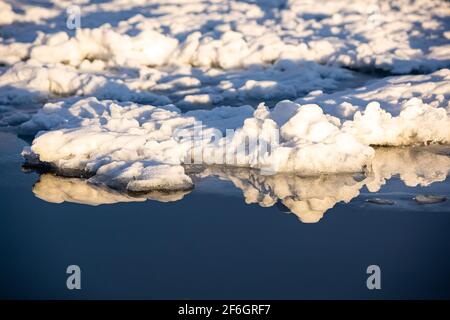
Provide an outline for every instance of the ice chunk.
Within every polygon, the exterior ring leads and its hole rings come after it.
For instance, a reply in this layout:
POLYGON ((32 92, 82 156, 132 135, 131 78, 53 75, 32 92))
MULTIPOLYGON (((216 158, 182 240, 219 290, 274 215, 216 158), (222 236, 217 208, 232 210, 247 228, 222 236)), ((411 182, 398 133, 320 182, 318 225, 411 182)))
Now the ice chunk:
POLYGON ((11 104, 28 104, 31 102, 44 102, 54 97, 75 96, 95 96, 100 99, 114 99, 120 101, 130 101, 151 103, 163 105, 171 102, 168 98, 146 91, 149 86, 154 85, 154 81, 141 81, 137 84, 130 82, 125 82, 119 78, 103 75, 98 75, 87 73, 82 73, 70 66, 56 65, 43 65, 39 63, 29 62, 31 63, 17 63, 0 76, 0 103, 11 104))
POLYGON ((379 103, 375 102, 369 103, 364 111, 356 113, 353 121, 348 121, 344 123, 344 131, 354 135, 359 141, 370 145, 395 146, 432 143, 436 142, 443 143, 450 143, 450 117, 446 109, 442 108, 436 108, 424 103, 419 98, 413 98, 404 104, 403 109, 397 117, 393 117, 390 113, 382 109, 379 103))
MULTIPOLYGON (((236 108, 222 107, 207 111, 201 110, 182 113, 177 108, 144 106, 131 103, 123 104, 91 98, 71 103, 48 104, 30 120, 21 126, 25 130, 51 129, 36 137, 31 147, 33 157, 63 170, 79 170, 94 173, 106 165, 119 165, 129 169, 141 163, 168 165, 190 164, 196 161, 206 164, 215 164, 255 168, 271 172, 298 172, 309 175, 325 173, 360 172, 371 168, 374 152, 370 145, 411 145, 435 142, 446 143, 450 141, 450 118, 444 109, 430 106, 415 98, 406 103, 402 112, 396 117, 381 109, 379 103, 371 102, 364 112, 355 114, 354 120, 341 124, 340 120, 324 113, 318 105, 300 105, 285 101, 270 112, 262 103, 256 110, 248 106, 236 108), (234 129, 233 135, 227 135, 227 129, 234 129), (260 149, 265 145, 271 147, 266 150, 260 149)), ((136 182, 129 187, 139 189, 138 185, 157 186, 151 182, 136 182)), ((123 172, 128 184, 134 174, 123 172)))
POLYGON ((431 204, 443 202, 447 200, 447 198, 446 196, 436 195, 418 195, 414 197, 414 200, 419 204, 431 204))
POLYGON ((338 117, 351 120, 357 111, 363 112, 367 105, 372 102, 372 108, 375 108, 377 101, 381 108, 394 116, 398 116, 405 108, 409 107, 413 104, 421 104, 415 98, 419 98, 424 103, 434 107, 447 108, 450 100, 450 69, 442 69, 433 73, 424 75, 402 76, 388 77, 381 79, 370 81, 362 87, 347 89, 329 94, 310 94, 294 101, 300 104, 316 104, 321 106, 325 112, 338 117))
POLYGON ((395 203, 395 201, 389 199, 377 198, 371 198, 366 200, 369 204, 370 203, 381 205, 394 205, 395 203))

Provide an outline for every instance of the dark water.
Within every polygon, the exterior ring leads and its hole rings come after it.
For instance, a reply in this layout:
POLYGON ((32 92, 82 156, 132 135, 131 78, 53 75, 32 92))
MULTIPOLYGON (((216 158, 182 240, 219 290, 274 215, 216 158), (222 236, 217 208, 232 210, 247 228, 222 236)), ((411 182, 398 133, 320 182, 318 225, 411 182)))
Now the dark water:
POLYGON ((296 215, 283 212, 283 206, 262 207, 257 204, 246 204, 241 191, 230 182, 211 177, 198 181, 194 190, 179 201, 161 202, 152 200, 91 206, 68 202, 57 204, 44 201, 35 196, 33 190, 45 198, 65 189, 56 183, 52 192, 34 185, 39 178, 38 173, 22 173, 20 152, 25 143, 11 134, 0 134, 0 162, 1 166, 0 193, 1 212, 0 217, 0 298, 59 298, 66 299, 77 298, 100 299, 119 298, 158 299, 235 298, 269 299, 330 298, 450 298, 450 214, 449 201, 430 205, 418 205, 411 198, 418 193, 449 194, 450 180, 434 183, 427 187, 406 187, 400 178, 394 177, 375 194, 362 187, 360 195, 348 203, 339 202, 315 224, 301 223, 296 215), (80 265, 82 289, 70 291, 66 287, 66 267, 73 264, 80 265), (366 286, 366 267, 373 264, 381 267, 381 290, 368 290, 366 286), (396 205, 377 205, 364 202, 374 196, 395 199, 396 205))

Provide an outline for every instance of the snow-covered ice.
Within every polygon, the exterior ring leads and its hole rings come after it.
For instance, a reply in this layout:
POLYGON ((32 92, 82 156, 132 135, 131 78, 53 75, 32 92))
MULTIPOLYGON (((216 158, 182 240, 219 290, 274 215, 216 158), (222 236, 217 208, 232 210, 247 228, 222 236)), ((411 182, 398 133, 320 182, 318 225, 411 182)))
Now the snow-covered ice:
POLYGON ((151 103, 157 105, 164 105, 172 102, 178 106, 186 108, 220 105, 229 102, 247 101, 252 99, 273 100, 287 98, 295 98, 316 89, 333 90, 339 88, 339 81, 350 81, 353 77, 349 71, 333 67, 322 66, 313 62, 282 62, 268 66, 260 70, 228 70, 204 68, 194 68, 190 66, 156 69, 143 66, 138 70, 128 70, 124 73, 119 70, 106 72, 103 68, 104 63, 97 60, 100 70, 95 70, 95 64, 90 64, 82 69, 57 63, 43 63, 33 60, 17 63, 0 75, 0 103, 20 105, 30 102, 43 102, 67 96, 93 96, 103 99, 114 99, 120 101, 132 101, 140 103, 151 103))
POLYGON ((360 1, 344 0, 334 1, 318 6, 313 0, 291 1, 186 0, 156 1, 151 2, 118 0, 98 3, 86 1, 69 2, 58 0, 39 5, 25 1, 3 2, 0 35, 0 62, 8 67, 0 78, 0 103, 22 104, 30 100, 46 101, 52 98, 71 95, 82 96, 92 95, 101 98, 161 105, 169 101, 179 106, 216 105, 238 100, 294 99, 313 90, 329 91, 338 88, 342 81, 351 79, 351 73, 340 66, 362 70, 384 70, 392 73, 431 72, 450 65, 449 4, 444 1, 360 1), (81 14, 81 27, 74 30, 67 28, 71 5, 77 5, 81 14))
MULTIPOLYGON (((301 105, 288 101, 281 101, 271 111, 261 103, 256 110, 249 106, 235 107, 221 107, 210 110, 199 110, 182 113, 174 106, 161 107, 145 106, 132 103, 121 105, 112 101, 99 101, 95 98, 88 98, 72 104, 65 102, 46 104, 32 119, 21 125, 22 132, 35 132, 42 129, 50 130, 37 135, 30 148, 25 149, 23 153, 27 160, 49 163, 60 171, 81 171, 108 178, 100 180, 107 184, 116 185, 117 180, 131 191, 137 185, 151 189, 152 183, 132 181, 146 180, 149 172, 155 175, 166 173, 157 169, 169 165, 176 167, 180 178, 179 185, 184 185, 187 180, 180 165, 193 163, 197 160, 202 164, 248 167, 275 172, 297 172, 307 175, 328 173, 359 172, 370 170, 373 164, 374 145, 395 146, 450 142, 450 118, 446 109, 426 104, 416 97, 406 102, 398 116, 394 116, 380 108, 379 102, 370 102, 362 112, 356 112, 353 120, 344 121, 324 113, 318 105, 301 105), (226 135, 227 129, 234 129, 233 135, 226 135), (270 148, 262 149, 265 142, 270 148), (248 139, 256 143, 251 144, 248 139)), ((171 181, 176 174, 167 174, 167 185, 178 184, 171 181)))
POLYGON ((118 0, 105 2, 89 1, 72 2, 57 0, 49 6, 32 5, 26 1, 2 4, 2 42, 3 61, 9 63, 29 58, 46 63, 66 63, 78 67, 86 60, 102 60, 109 66, 159 66, 167 63, 186 64, 197 66, 217 66, 224 69, 237 68, 268 63, 279 60, 292 58, 346 66, 356 68, 378 68, 399 73, 408 73, 412 71, 431 71, 446 65, 449 58, 448 27, 450 7, 446 1, 419 0, 415 1, 368 1, 346 0, 331 1, 321 6, 312 0, 241 1, 235 0, 160 0, 151 2, 118 0), (81 29, 74 33, 66 27, 67 9, 74 4, 78 5, 81 13, 81 29), (20 23, 25 25, 17 30, 20 23))
POLYGON ((194 183, 183 167, 200 159, 202 164, 257 169, 268 174, 295 172, 304 175, 372 172, 377 165, 374 146, 408 146, 450 143, 450 5, 447 1, 433 0, 368 1, 338 0, 319 5, 313 0, 240 1, 236 0, 75 1, 56 0, 51 2, 5 1, 0 3, 0 126, 13 128, 22 134, 36 135, 31 146, 22 152, 28 163, 45 163, 63 175, 91 175, 90 182, 133 192, 152 190, 188 190, 194 183), (80 25, 73 29, 73 13, 80 12, 80 25))

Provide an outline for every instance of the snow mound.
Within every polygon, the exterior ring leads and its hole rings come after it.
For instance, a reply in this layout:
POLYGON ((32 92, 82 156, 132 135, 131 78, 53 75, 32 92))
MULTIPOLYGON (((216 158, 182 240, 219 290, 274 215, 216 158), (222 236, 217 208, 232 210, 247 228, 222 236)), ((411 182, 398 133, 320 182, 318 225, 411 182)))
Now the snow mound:
POLYGON ((154 189, 182 189, 191 187, 192 183, 180 165, 200 164, 245 167, 259 169, 267 174, 279 172, 298 172, 304 175, 313 175, 327 173, 360 172, 369 170, 373 162, 374 152, 372 145, 401 146, 450 142, 450 117, 447 109, 431 106, 416 97, 407 101, 399 115, 394 116, 382 109, 377 102, 370 102, 364 111, 355 113, 353 120, 348 120, 343 123, 337 118, 324 113, 317 104, 300 105, 289 101, 281 101, 271 111, 261 103, 256 110, 249 106, 215 108, 211 110, 199 110, 182 113, 175 106, 157 107, 129 103, 121 104, 111 101, 100 101, 95 98, 87 98, 72 104, 67 101, 47 104, 35 116, 20 126, 23 132, 32 133, 42 129, 51 131, 38 133, 29 149, 24 150, 24 155, 29 162, 36 161, 48 163, 62 172, 71 171, 87 172, 94 175, 92 179, 110 186, 135 191, 154 189))
POLYGON ((44 63, 34 60, 16 63, 0 75, 0 103, 20 105, 35 102, 46 102, 54 98, 94 96, 100 99, 112 99, 120 101, 130 101, 155 105, 162 105, 173 102, 178 106, 186 108, 200 106, 209 108, 220 103, 244 101, 249 100, 295 98, 316 89, 329 90, 337 89, 341 80, 352 80, 352 74, 346 70, 328 66, 322 66, 312 62, 282 62, 255 70, 228 71, 219 69, 182 67, 161 68, 143 67, 138 70, 122 68, 108 70, 106 64, 102 60, 84 61, 78 68, 60 63, 44 63))
MULTIPOLYGON (((48 104, 29 121, 21 125, 24 130, 38 129, 41 125, 50 132, 43 132, 35 138, 30 150, 24 153, 26 157, 49 163, 62 170, 79 170, 106 176, 110 174, 126 180, 148 175, 146 167, 162 164, 178 165, 195 163, 199 154, 201 163, 251 167, 275 172, 300 171, 306 174, 361 171, 370 161, 374 150, 358 142, 352 135, 341 131, 339 119, 323 114, 319 106, 301 106, 291 103, 296 112, 288 119, 283 119, 284 108, 277 106, 272 113, 262 104, 255 110, 247 105, 237 108, 225 107, 181 113, 174 107, 163 108, 130 103, 123 106, 111 101, 99 101, 93 97, 70 105, 62 103, 48 104), (219 136, 229 129, 235 129, 234 134, 219 136), (271 144, 271 150, 262 150, 263 143, 271 144), (256 145, 248 145, 248 138, 255 138, 256 145), (196 133, 199 129, 203 130, 202 134, 196 133)), ((130 183, 128 189, 151 187, 158 182, 130 183)), ((167 176, 172 173, 163 171, 167 176)))
POLYGON ((364 107, 369 103, 373 101, 379 102, 381 108, 396 116, 406 107, 406 103, 414 98, 419 98, 425 103, 433 107, 440 107, 449 110, 450 106, 450 69, 442 69, 433 73, 424 75, 393 76, 367 82, 364 86, 339 91, 329 94, 325 94, 321 91, 312 91, 307 96, 297 99, 296 102, 300 104, 318 104, 328 113, 336 116, 340 118, 351 119, 357 111, 362 112, 364 107))
POLYGON ((155 83, 151 81, 139 81, 139 83, 128 81, 104 75, 98 75, 91 73, 81 73, 72 67, 61 65, 43 65, 37 62, 21 63, 16 64, 0 76, 0 103, 9 104, 24 104, 40 102, 44 102, 54 97, 77 96, 95 96, 101 99, 114 99, 120 101, 133 101, 147 103, 166 104, 171 101, 165 97, 157 95, 147 91, 148 87, 155 83))
MULTIPOLYGON (((79 1, 75 4, 62 0, 56 0, 45 5, 24 1, 1 3, 0 66, 0 104, 28 106, 71 97, 95 97, 100 100, 110 99, 162 106, 172 103, 183 110, 228 105, 256 104, 265 101, 269 106, 283 99, 295 100, 307 93, 308 97, 298 100, 298 104, 317 104, 328 114, 349 119, 358 111, 362 113, 369 102, 378 101, 383 109, 397 117, 404 103, 413 98, 420 98, 425 104, 448 109, 449 71, 443 68, 450 66, 449 45, 450 6, 448 1, 415 0, 381 1, 338 0, 319 6, 312 0, 247 1, 229 0, 156 0, 152 2, 124 0, 100 1, 79 1), (429 75, 385 79, 361 89, 326 95, 344 87, 357 87, 358 80, 349 69, 376 73, 399 74, 437 72, 429 75), (73 8, 81 14, 81 25, 72 28, 68 23, 73 8)), ((0 111, 0 126, 13 125, 25 120, 27 112, 12 113, 0 111)))
MULTIPOLYGON (((2 4, 2 17, 0 21, 6 36, 14 38, 14 42, 27 44, 28 50, 21 54, 22 59, 32 58, 44 63, 65 63, 77 67, 87 60, 101 60, 111 67, 160 66, 166 64, 189 65, 197 67, 208 67, 215 66, 224 69, 246 68, 254 65, 269 64, 282 59, 297 59, 364 69, 380 69, 398 73, 433 71, 449 65, 449 45, 445 35, 448 28, 450 7, 447 1, 416 0, 386 1, 371 0, 367 1, 337 0, 318 7, 315 0, 263 1, 211 0, 194 2, 182 0, 175 1, 157 0, 150 3, 118 0, 101 3, 86 1, 77 4, 82 15, 81 26, 74 32, 66 27, 66 19, 54 19, 58 14, 66 18, 68 2, 56 1, 53 6, 44 7, 27 3, 2 4), (35 22, 18 29, 16 23, 35 22), (44 22, 51 19, 55 22, 48 27, 44 22)), ((16 60, 14 50, 2 50, 9 55, 2 59, 12 63, 16 60)), ((6 46, 14 44, 6 42, 6 46)))

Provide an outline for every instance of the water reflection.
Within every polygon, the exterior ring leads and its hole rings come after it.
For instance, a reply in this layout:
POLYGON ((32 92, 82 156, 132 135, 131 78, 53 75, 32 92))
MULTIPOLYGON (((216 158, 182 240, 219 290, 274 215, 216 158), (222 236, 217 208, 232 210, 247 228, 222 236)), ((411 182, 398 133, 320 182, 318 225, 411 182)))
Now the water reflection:
POLYGON ((360 177, 349 175, 326 175, 314 177, 303 177, 298 175, 288 174, 280 174, 268 176, 261 176, 258 171, 244 169, 215 167, 206 169, 201 175, 204 177, 213 175, 232 182, 236 188, 242 189, 246 204, 256 203, 264 207, 271 207, 279 202, 278 207, 287 212, 286 208, 291 212, 298 216, 301 221, 307 223, 313 223, 319 221, 327 210, 331 209, 335 204, 342 201, 347 203, 359 195, 359 191, 364 185, 364 181, 358 181, 360 177))
POLYGON ((89 183, 86 179, 74 178, 67 178, 47 173, 41 175, 38 181, 33 187, 33 192, 35 196, 47 202, 56 203, 69 202, 97 206, 95 205, 110 204, 121 202, 140 202, 148 200, 154 200, 162 202, 168 202, 181 200, 189 191, 179 191, 170 193, 155 191, 144 193, 137 193, 131 194, 127 193, 123 193, 113 189, 89 183))
MULTIPOLYGON (((376 155, 371 167, 365 174, 345 175, 328 175, 309 177, 293 174, 261 175, 258 170, 213 166, 190 172, 193 177, 197 181, 211 176, 231 182, 234 186, 242 191, 246 203, 256 203, 263 207, 277 206, 281 211, 290 212, 298 216, 301 221, 307 223, 314 223, 319 221, 327 211, 340 202, 348 203, 359 195, 362 188, 366 187, 369 192, 378 192, 383 185, 394 176, 398 176, 405 185, 410 187, 419 186, 427 187, 434 182, 444 181, 450 171, 450 147, 432 147, 400 148, 380 148, 376 150, 376 155)), ((160 192, 153 192, 142 194, 135 194, 123 193, 115 190, 92 184, 84 179, 59 177, 52 174, 43 174, 33 188, 34 195, 48 202, 61 203, 65 201, 90 205, 109 204, 120 202, 155 200, 165 202, 181 200, 189 191, 172 193, 160 192)), ((221 193, 220 189, 211 191, 221 193)))

